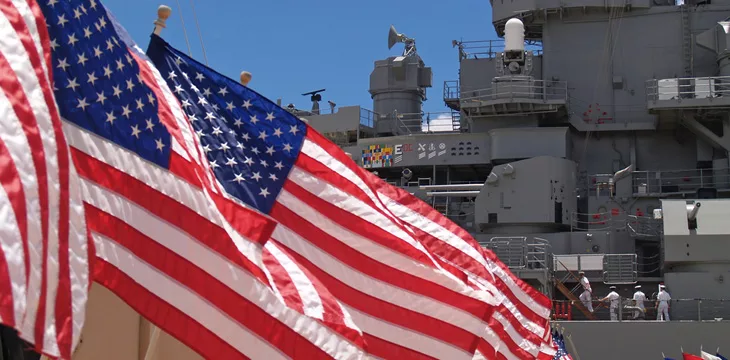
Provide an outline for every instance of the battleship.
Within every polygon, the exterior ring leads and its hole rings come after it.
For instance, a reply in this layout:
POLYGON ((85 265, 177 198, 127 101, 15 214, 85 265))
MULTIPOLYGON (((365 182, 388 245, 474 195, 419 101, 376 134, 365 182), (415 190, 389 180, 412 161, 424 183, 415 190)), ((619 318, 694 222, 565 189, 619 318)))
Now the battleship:
POLYGON ((493 25, 501 40, 452 41, 458 56, 459 78, 443 83, 443 100, 449 115, 436 121, 422 111, 427 89, 442 86, 432 83, 432 70, 418 54, 415 39, 390 28, 387 47, 402 43, 403 53, 376 61, 369 79, 373 110, 358 106, 319 108, 323 89, 311 93, 312 109, 288 108, 345 150, 361 165, 388 182, 408 190, 470 232, 485 247, 495 252, 518 276, 554 299, 553 323, 570 338, 568 349, 576 359, 633 359, 681 356, 680 349, 730 347, 730 286, 725 281, 730 275, 730 165, 728 153, 730 149, 730 1, 645 0, 560 2, 518 0, 492 1, 493 25), (656 296, 662 283, 671 295, 670 321, 656 321, 656 296), (590 312, 577 298, 581 270, 592 283, 594 312, 590 312), (610 321, 608 305, 598 300, 606 296, 614 285, 622 299, 617 321, 610 321), (632 298, 637 284, 647 296, 645 316, 635 321, 632 298))

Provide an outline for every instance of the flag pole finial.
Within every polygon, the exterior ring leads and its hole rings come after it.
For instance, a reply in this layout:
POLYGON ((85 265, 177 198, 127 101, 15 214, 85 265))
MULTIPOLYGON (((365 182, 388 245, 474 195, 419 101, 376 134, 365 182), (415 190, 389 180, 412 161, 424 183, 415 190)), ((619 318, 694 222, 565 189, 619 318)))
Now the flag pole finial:
POLYGON ((252 74, 250 72, 246 71, 242 71, 240 75, 240 83, 246 87, 252 78, 252 74))
POLYGON ((153 22, 155 26, 154 34, 159 36, 162 30, 162 29, 166 27, 166 21, 171 14, 172 10, 169 6, 165 5, 159 5, 157 12, 158 18, 153 22))

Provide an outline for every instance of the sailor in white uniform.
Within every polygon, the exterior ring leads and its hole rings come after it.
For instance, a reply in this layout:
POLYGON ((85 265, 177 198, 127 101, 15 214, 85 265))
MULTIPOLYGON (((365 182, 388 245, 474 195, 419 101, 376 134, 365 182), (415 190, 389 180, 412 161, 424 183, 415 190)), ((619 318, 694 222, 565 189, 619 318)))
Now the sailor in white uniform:
POLYGON ((669 303, 671 299, 670 295, 666 291, 664 285, 660 285, 660 291, 657 296, 657 300, 656 304, 657 308, 657 321, 670 321, 669 314, 669 303))
POLYGON ((616 293, 616 286, 610 286, 611 292, 605 297, 599 300, 603 302, 610 301, 610 307, 609 305, 610 315, 610 319, 613 321, 618 320, 618 310, 620 297, 618 293, 616 293))
POLYGON ((580 279, 580 283, 584 290, 582 294, 578 297, 583 304, 591 313, 593 312, 592 299, 592 290, 590 284, 583 271, 579 272, 580 279))
POLYGON ((636 291, 633 296, 633 299, 635 303, 635 307, 639 309, 634 311, 634 319, 640 319, 638 318, 645 319, 645 307, 644 303, 646 299, 646 295, 641 291, 641 285, 636 285, 635 287, 636 291))

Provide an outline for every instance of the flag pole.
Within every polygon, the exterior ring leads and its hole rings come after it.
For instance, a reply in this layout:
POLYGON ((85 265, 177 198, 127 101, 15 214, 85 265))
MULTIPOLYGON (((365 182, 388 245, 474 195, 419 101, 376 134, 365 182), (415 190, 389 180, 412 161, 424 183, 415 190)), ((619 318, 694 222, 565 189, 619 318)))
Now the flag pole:
POLYGON ((665 359, 666 359, 666 357, 664 353, 662 351, 661 355, 662 353, 662 358, 665 359))
POLYGON ((573 355, 573 356, 575 359, 576 360, 580 360, 580 357, 576 348, 572 340, 572 334, 567 335, 567 339, 571 348, 573 355))
MULTIPOLYGON (((165 5, 159 5, 157 12, 158 17, 153 23, 155 26, 153 32, 155 35, 160 36, 162 29, 166 28, 166 22, 171 14, 172 10, 169 6, 165 5)), ((152 329, 147 348, 145 352, 144 360, 151 360, 155 352, 160 335, 161 329, 150 322, 151 329, 152 329)))

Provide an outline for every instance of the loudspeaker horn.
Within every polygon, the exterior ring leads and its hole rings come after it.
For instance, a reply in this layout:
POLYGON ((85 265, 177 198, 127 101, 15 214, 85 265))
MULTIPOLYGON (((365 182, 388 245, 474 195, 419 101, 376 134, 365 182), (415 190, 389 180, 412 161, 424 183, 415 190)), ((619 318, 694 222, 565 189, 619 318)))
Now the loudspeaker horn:
POLYGON ((388 49, 391 49, 396 43, 401 41, 402 35, 398 33, 397 32, 393 25, 390 26, 388 37, 388 49))

